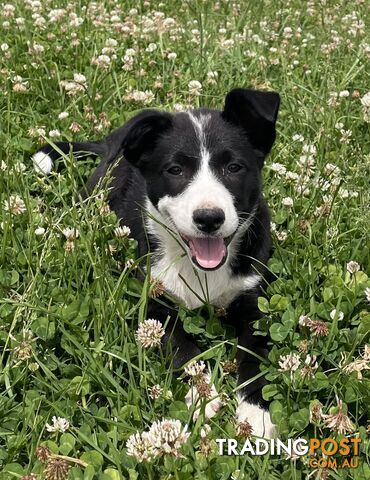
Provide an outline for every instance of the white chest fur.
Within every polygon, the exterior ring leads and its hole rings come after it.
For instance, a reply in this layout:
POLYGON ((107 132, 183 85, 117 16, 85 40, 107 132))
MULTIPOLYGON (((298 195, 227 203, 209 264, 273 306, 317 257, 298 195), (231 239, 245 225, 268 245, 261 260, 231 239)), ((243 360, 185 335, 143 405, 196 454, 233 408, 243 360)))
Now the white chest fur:
POLYGON ((191 263, 189 258, 179 249, 178 254, 172 255, 167 249, 162 258, 153 261, 152 268, 152 276, 157 279, 161 280, 167 292, 175 296, 190 309, 197 308, 207 302, 217 307, 221 307, 225 308, 241 293, 257 286, 261 278, 256 274, 252 274, 245 276, 235 276, 231 274, 230 268, 226 264, 216 271, 210 272, 202 272, 195 270, 191 263))

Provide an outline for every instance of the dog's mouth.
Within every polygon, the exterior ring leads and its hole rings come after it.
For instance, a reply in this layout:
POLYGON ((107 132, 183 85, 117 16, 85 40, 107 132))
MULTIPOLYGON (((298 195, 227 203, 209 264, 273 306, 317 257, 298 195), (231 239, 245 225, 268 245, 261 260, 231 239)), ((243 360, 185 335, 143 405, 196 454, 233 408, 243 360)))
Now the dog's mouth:
POLYGON ((181 237, 189 249, 192 261, 195 265, 204 270, 216 270, 224 264, 227 258, 228 252, 227 247, 231 240, 233 235, 226 238, 207 236, 209 237, 191 237, 181 234, 181 237))

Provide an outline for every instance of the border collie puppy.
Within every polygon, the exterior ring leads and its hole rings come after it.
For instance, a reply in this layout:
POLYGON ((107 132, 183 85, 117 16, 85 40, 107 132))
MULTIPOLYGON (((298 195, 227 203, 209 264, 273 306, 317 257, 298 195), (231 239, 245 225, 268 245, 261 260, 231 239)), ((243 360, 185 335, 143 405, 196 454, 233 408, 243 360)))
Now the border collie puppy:
MULTIPOLYGON (((167 292, 192 310, 207 302, 225 311, 225 321, 236 327, 239 345, 261 356, 267 355, 266 338, 254 335, 251 323, 261 317, 257 305, 271 249, 270 220, 267 205, 261 193, 261 170, 266 156, 270 151, 275 139, 275 126, 280 100, 278 93, 236 89, 227 94, 223 110, 201 109, 173 114, 152 110, 143 111, 100 142, 74 143, 56 143, 59 153, 49 146, 45 146, 33 156, 36 167, 44 171, 49 170, 61 151, 67 155, 70 151, 101 156, 101 162, 87 183, 82 195, 87 197, 112 166, 109 197, 110 205, 138 242, 140 257, 151 251, 151 275, 162 282, 167 292)), ((153 300, 149 308, 150 316, 164 322, 170 317, 165 339, 170 339, 174 366, 179 367, 200 352, 191 336, 185 333, 177 317, 175 305, 166 307, 153 300)), ((272 437, 274 428, 261 396, 264 380, 260 377, 241 390, 237 415, 239 421, 248 420, 257 436, 272 437)), ((258 358, 242 349, 238 349, 239 385, 260 373, 258 358)), ((212 416, 221 404, 215 398, 207 405, 206 414, 212 416)))

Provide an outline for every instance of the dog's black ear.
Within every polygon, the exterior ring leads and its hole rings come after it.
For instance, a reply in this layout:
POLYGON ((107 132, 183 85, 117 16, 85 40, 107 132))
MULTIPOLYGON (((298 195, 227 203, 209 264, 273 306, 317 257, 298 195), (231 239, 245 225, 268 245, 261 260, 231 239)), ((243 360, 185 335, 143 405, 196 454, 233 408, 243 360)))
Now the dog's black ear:
POLYGON ((225 104, 222 116, 225 120, 243 128, 247 135, 249 140, 253 147, 265 156, 269 153, 275 140, 276 134, 275 127, 280 101, 280 97, 278 93, 243 89, 234 89, 228 93, 225 100, 225 104))
POLYGON ((132 118, 124 127, 125 130, 121 147, 125 159, 134 165, 138 167, 142 166, 143 156, 153 150, 161 134, 171 128, 172 124, 172 117, 169 113, 152 110, 147 110, 132 118))

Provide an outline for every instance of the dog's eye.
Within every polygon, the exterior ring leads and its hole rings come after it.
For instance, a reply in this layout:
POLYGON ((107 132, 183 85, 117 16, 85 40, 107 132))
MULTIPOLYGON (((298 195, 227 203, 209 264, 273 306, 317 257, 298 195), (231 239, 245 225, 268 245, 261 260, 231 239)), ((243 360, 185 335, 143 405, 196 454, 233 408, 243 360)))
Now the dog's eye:
POLYGON ((177 176, 182 174, 182 170, 181 167, 177 166, 173 166, 168 169, 167 170, 168 173, 172 175, 177 176))
POLYGON ((236 173, 242 169, 242 166, 236 163, 232 163, 228 165, 227 170, 228 173, 236 173))

